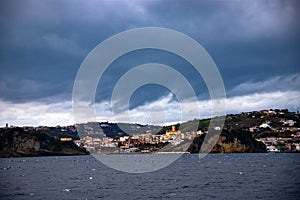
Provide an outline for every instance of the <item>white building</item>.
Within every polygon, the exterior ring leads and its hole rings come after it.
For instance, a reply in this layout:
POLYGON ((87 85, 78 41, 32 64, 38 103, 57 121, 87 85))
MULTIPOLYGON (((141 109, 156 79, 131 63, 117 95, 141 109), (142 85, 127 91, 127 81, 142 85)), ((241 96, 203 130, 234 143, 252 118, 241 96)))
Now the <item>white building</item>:
POLYGON ((263 123, 258 127, 261 128, 271 128, 269 124, 265 123, 263 123))

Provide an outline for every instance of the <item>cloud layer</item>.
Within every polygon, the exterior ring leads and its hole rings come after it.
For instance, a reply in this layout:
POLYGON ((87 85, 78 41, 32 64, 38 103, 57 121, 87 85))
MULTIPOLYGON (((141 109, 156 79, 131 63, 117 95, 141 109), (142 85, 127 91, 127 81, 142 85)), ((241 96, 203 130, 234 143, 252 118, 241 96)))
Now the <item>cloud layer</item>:
MULTIPOLYGON (((109 1, 111 0, 71 1, 47 0, 43 1, 25 0, 1 0, 0 6, 0 126, 8 123, 18 125, 42 125, 75 124, 72 112, 72 90, 77 71, 85 58, 94 47, 109 37, 120 32, 134 28, 145 27, 163 27, 179 31, 193 38, 205 48, 218 67, 223 78, 227 94, 227 113, 270 108, 287 108, 299 111, 300 65, 300 29, 299 25, 300 11, 300 3, 296 0, 275 0, 271 1, 251 0, 238 1, 158 0, 153 1, 139 0, 109 1)), ((125 55, 113 62, 99 83, 96 99, 97 116, 99 121, 114 121, 110 106, 110 100, 113 88, 120 77, 135 66, 147 63, 161 63, 172 67, 184 75, 196 91, 199 102, 189 102, 186 106, 191 109, 198 103, 201 110, 199 117, 209 117, 211 112, 208 92, 204 82, 185 60, 169 53, 148 50, 136 51, 125 55)), ((180 121, 179 105, 168 91, 149 86, 144 92, 137 93, 130 106, 131 120, 142 123, 155 123, 180 121), (161 108, 167 111, 162 113, 161 108)), ((117 117, 123 120, 126 113, 120 112, 117 117)))
MULTIPOLYGON (((36 101, 41 98, 46 98, 63 94, 69 98, 78 68, 88 53, 100 42, 117 33, 133 28, 151 26, 170 28, 187 34, 202 44, 215 61, 220 70, 224 80, 226 88, 231 89, 236 85, 254 78, 259 80, 275 76, 299 73, 299 57, 300 31, 298 23, 299 15, 299 2, 294 0, 282 1, 278 0, 270 1, 202 1, 192 0, 187 2, 178 0, 166 1, 130 1, 91 1, 74 3, 74 1, 44 1, 38 2, 30 0, 20 1, 13 0, 3 1, 1 3, 0 22, 0 98, 9 101, 36 101), (19 87, 27 84, 27 88, 19 87)), ((122 66, 130 66, 136 63, 132 60, 138 60, 143 63, 156 60, 145 59, 146 54, 138 54, 133 59, 123 60, 122 66)), ((116 76, 122 70, 120 66, 112 66, 113 70, 108 73, 108 77, 116 76)), ((158 61, 174 66, 173 58, 167 57, 158 61)), ((99 101, 107 100, 110 90, 98 97, 99 101)), ((196 85, 198 79, 190 77, 190 81, 196 85)), ((112 81, 106 81, 105 85, 113 85, 112 81)))
MULTIPOLYGON (((112 113, 111 102, 107 101, 96 103, 95 108, 97 121, 125 122, 147 124, 157 124, 162 125, 176 123, 194 119, 195 118, 185 114, 182 119, 182 112, 188 113, 191 110, 195 110, 198 105, 199 113, 198 118, 206 118, 211 117, 212 105, 211 100, 193 101, 186 102, 183 104, 173 99, 173 94, 169 94, 156 100, 134 108, 128 111, 124 111, 116 114, 112 113), (131 120, 132 121, 124 120, 128 114, 131 120), (188 109, 183 111, 181 111, 182 106, 188 109)), ((0 109, 2 110, 0 114, 0 126, 4 126, 6 122, 12 125, 31 125, 35 126, 42 125, 68 125, 75 124, 72 107, 72 101, 65 101, 54 103, 26 102, 27 103, 13 103, 1 100, 0 103, 0 109)), ((228 114, 265 109, 284 108, 294 111, 300 111, 300 91, 294 90, 289 90, 287 91, 279 91, 255 93, 245 95, 230 97, 226 99, 226 111, 228 114)), ((272 82, 273 80, 277 80, 278 76, 265 82, 272 82)), ((236 88, 243 88, 246 83, 244 83, 236 88)), ((259 81, 258 83, 251 83, 253 86, 260 85, 259 81)))

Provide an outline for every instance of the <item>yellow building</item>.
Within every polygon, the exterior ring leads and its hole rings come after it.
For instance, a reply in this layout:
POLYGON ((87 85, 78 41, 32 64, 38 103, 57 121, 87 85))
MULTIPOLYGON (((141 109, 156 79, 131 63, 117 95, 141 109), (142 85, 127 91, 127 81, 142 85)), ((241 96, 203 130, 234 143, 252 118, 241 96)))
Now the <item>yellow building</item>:
POLYGON ((182 132, 180 130, 176 130, 174 124, 172 127, 172 130, 167 130, 166 133, 167 136, 180 134, 182 132))
POLYGON ((60 141, 72 141, 72 138, 60 138, 60 141))

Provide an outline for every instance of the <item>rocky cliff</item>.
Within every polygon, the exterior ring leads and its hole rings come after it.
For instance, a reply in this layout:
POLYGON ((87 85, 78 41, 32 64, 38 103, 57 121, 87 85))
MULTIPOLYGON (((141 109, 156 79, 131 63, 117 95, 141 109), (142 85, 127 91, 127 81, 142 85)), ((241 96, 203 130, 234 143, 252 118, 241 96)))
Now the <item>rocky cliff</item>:
POLYGON ((85 155, 89 154, 85 148, 79 147, 73 142, 61 142, 60 140, 50 136, 46 133, 34 131, 32 132, 27 132, 20 128, 11 128, 9 129, 2 129, 0 132, 0 157, 13 157, 30 156, 34 156, 69 155, 85 155))
MULTIPOLYGON (((255 140, 252 135, 248 132, 243 130, 228 130, 224 129, 222 133, 217 142, 214 146, 210 152, 213 153, 263 153, 267 152, 266 150, 266 146, 261 142, 255 140)), ((205 135, 202 135, 195 138, 192 143, 188 149, 189 152, 193 153, 197 153, 199 152, 201 147, 204 140, 205 135)))

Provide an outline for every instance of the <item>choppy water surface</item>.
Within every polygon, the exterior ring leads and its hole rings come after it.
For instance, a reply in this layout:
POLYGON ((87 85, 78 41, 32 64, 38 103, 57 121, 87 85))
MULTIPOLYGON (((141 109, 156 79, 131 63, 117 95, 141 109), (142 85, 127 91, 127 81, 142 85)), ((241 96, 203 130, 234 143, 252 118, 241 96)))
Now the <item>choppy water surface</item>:
POLYGON ((135 174, 131 174, 118 171, 109 168, 102 164, 91 156, 55 157, 41 157, 0 159, 0 199, 242 199, 300 199, 300 154, 210 154, 199 161, 198 155, 184 155, 171 165, 163 169, 151 173, 135 174))

